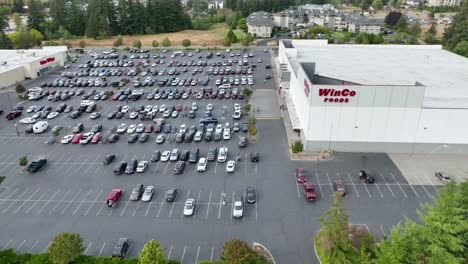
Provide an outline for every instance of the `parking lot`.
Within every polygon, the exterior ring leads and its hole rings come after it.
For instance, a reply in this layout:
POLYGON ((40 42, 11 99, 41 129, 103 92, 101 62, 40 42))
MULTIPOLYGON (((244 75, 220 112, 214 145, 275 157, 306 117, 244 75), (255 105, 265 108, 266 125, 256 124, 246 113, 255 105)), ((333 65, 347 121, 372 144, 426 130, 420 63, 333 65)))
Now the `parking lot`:
MULTIPOLYGON (((4 239, 0 241, 0 248, 13 248, 19 252, 43 252, 54 236, 61 232, 78 232, 83 236, 86 254, 109 256, 114 242, 120 237, 128 237, 132 244, 129 256, 137 256, 146 241, 153 239, 161 242, 169 259, 179 259, 183 264, 218 258, 224 242, 234 238, 260 242, 268 247, 279 263, 294 263, 315 262, 310 242, 319 225, 318 219, 332 201, 332 181, 339 178, 347 188, 345 203, 351 222, 367 224, 373 233, 382 234, 405 216, 412 217, 421 202, 429 202, 439 186, 407 181, 392 161, 385 154, 338 153, 332 161, 318 162, 290 161, 284 125, 281 119, 257 120, 257 142, 240 149, 239 139, 248 133, 233 130, 236 121, 240 126, 249 119, 244 113, 240 119, 233 118, 235 104, 245 105, 245 99, 192 97, 204 88, 203 84, 161 87, 157 85, 133 88, 132 80, 135 76, 107 76, 107 83, 127 78, 131 81, 120 89, 112 87, 84 87, 85 92, 94 89, 98 92, 112 90, 115 94, 128 88, 145 91, 139 100, 95 100, 100 117, 91 120, 91 113, 83 113, 75 119, 70 118, 71 113, 59 113, 57 117, 45 120, 49 122, 49 129, 41 134, 25 134, 26 124, 18 124, 18 136, 12 120, 0 119, 0 175, 7 175, 0 192, 0 223, 5 227, 4 239), (162 118, 163 113, 158 111, 152 119, 129 118, 133 108, 163 105, 167 107, 181 105, 183 110, 176 116, 163 119, 172 126, 168 132, 151 132, 145 142, 128 143, 128 139, 135 134, 140 138, 144 133, 120 133, 118 142, 110 143, 104 140, 114 133, 111 129, 125 123, 127 127, 133 124, 156 125, 153 119, 162 118), (233 173, 226 172, 226 162, 209 161, 205 172, 197 172, 197 163, 186 162, 185 170, 180 174, 173 173, 175 162, 165 161, 150 161, 154 151, 199 150, 199 157, 206 157, 211 148, 228 148, 228 160, 234 160, 240 154, 233 173), (102 124, 102 139, 96 144, 61 144, 62 137, 69 134, 78 123, 83 123, 85 134, 96 124, 102 124), (206 114, 209 103, 212 107, 211 116, 218 119, 218 124, 230 123, 230 139, 206 140, 208 124, 201 128, 198 123, 206 114), (255 187, 257 200, 253 205, 245 203, 243 219, 232 218, 234 196, 245 196, 246 187, 255 187), (318 197, 314 202, 305 201, 302 186, 296 182, 294 170, 299 167, 304 168, 309 181, 314 184, 318 197), (133 160, 150 162, 143 173, 114 175, 113 169, 118 162, 133 160), (185 99, 146 99, 155 88, 166 89, 192 90, 192 95, 185 99), (129 201, 132 190, 137 183, 155 186, 156 192, 151 202, 129 201), (42 156, 49 161, 39 172, 32 174, 19 167, 18 159, 27 154, 29 161, 42 156), (177 143, 175 137, 184 123, 187 130, 192 126, 204 132, 202 140, 177 143), (113 188, 123 188, 123 195, 114 208, 108 207, 104 201, 113 188), (183 216, 184 203, 187 198, 195 199, 197 205, 193 216, 183 216), (375 184, 365 184, 359 180, 358 171, 364 168, 376 178, 375 184), (107 118, 118 106, 131 106, 121 119, 107 118), (165 202, 165 191, 175 187, 179 191, 175 202, 165 202), (63 126, 60 136, 51 141, 51 129, 55 126, 63 126), (116 154, 113 164, 104 165, 103 160, 108 154, 116 154), (259 163, 251 162, 250 154, 257 151, 261 157, 259 163), (188 117, 193 102, 198 103, 194 118, 188 117), (162 134, 167 135, 163 143, 157 145, 156 137, 162 134), (367 162, 363 165, 362 156, 367 156, 367 162)), ((251 89, 276 89, 272 79, 266 79, 267 74, 272 75, 271 69, 264 67, 270 60, 270 53, 258 48, 248 60, 256 65, 252 73, 251 89)), ((166 53, 165 63, 150 67, 155 60, 150 51, 149 64, 145 69, 179 69, 178 78, 210 79, 208 86, 218 89, 214 82, 220 75, 208 75, 209 65, 192 76, 193 67, 183 73, 183 66, 167 66, 173 51, 166 53)), ((24 112, 16 121, 34 115, 25 111, 32 105, 56 107, 63 102, 78 110, 82 97, 74 95, 66 101, 41 100, 23 102, 24 112)), ((62 78, 62 70, 58 70, 26 83, 27 89, 62 78)), ((212 67, 226 69, 222 62, 232 57, 224 51, 215 51, 212 58, 206 59, 207 51, 201 51, 202 59, 208 63, 221 61, 221 66, 212 67), (226 57, 216 56, 217 52, 226 57)), ((77 72, 85 69, 78 67, 92 58, 87 54, 64 72, 77 72)), ((194 50, 191 58, 187 51, 186 56, 173 58, 179 61, 199 60, 194 50)), ((3 93, 0 97, 0 108, 9 109, 7 97, 3 93)), ((132 67, 97 67, 97 69, 136 69, 132 67)), ((61 87, 43 87, 45 91, 66 89, 61 87)), ((279 109, 278 102, 273 97, 270 103, 279 109)), ((250 85, 236 85, 234 79, 234 88, 242 89, 250 85)), ((171 78, 166 74, 152 78, 171 78)), ((147 59, 133 59, 141 63, 147 59)), ((139 74, 141 82, 147 78, 139 74)), ((102 53, 103 49, 90 52, 102 53)), ((236 73, 223 76, 235 77, 236 73)), ((13 105, 16 99, 12 92, 13 105)), ((77 91, 77 87, 67 89, 77 91)), ((252 109, 262 107, 254 105, 252 109)))

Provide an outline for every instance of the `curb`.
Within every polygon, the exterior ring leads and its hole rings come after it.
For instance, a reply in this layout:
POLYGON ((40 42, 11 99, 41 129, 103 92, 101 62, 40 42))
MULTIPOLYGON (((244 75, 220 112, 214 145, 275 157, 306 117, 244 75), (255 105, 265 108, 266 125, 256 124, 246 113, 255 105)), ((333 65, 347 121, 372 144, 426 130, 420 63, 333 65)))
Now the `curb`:
POLYGON ((275 264, 276 264, 276 262, 273 256, 269 250, 263 245, 257 242, 253 242, 253 245, 252 246, 255 251, 255 247, 259 247, 263 249, 269 256, 268 256, 271 261, 271 262, 268 263, 275 264))

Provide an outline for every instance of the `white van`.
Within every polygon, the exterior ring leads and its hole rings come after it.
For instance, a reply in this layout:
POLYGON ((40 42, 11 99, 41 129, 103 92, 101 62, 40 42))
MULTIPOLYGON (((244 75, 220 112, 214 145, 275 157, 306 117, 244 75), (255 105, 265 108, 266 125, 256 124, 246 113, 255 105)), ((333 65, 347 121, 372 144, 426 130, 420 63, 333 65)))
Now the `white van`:
POLYGON ((47 121, 41 121, 37 122, 37 123, 33 125, 33 131, 35 134, 39 134, 43 132, 47 129, 49 125, 47 121))
POLYGON ((28 91, 28 93, 40 93, 44 90, 40 87, 33 87, 35 88, 30 88, 28 91))
POLYGON ((83 106, 88 106, 94 103, 93 101, 89 100, 82 100, 80 105, 83 106))

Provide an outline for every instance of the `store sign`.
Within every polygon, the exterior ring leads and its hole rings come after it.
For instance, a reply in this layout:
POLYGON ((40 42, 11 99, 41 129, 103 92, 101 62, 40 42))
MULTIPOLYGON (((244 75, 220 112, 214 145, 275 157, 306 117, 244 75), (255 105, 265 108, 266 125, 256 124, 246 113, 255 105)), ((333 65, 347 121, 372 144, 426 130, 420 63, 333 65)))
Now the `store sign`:
POLYGON ((356 91, 347 89, 340 90, 330 89, 319 89, 319 96, 324 98, 323 102, 336 103, 348 103, 350 97, 354 97, 357 94, 356 91))
POLYGON ((55 61, 55 58, 53 57, 49 58, 48 58, 40 61, 40 64, 43 65, 48 63, 51 62, 55 61))
POLYGON ((306 79, 304 79, 304 93, 305 93, 308 98, 310 93, 310 88, 308 83, 306 79))

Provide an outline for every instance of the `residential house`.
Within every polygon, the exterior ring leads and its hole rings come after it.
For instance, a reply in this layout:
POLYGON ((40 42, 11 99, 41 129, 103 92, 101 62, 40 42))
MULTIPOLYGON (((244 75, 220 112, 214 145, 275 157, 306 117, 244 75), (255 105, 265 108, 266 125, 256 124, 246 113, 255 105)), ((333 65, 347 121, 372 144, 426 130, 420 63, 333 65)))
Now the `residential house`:
POLYGON ((268 12, 262 11, 258 11, 260 12, 255 12, 249 15, 247 18, 248 33, 252 34, 252 36, 257 37, 269 38, 271 35, 274 25, 274 19, 272 14, 268 12))

